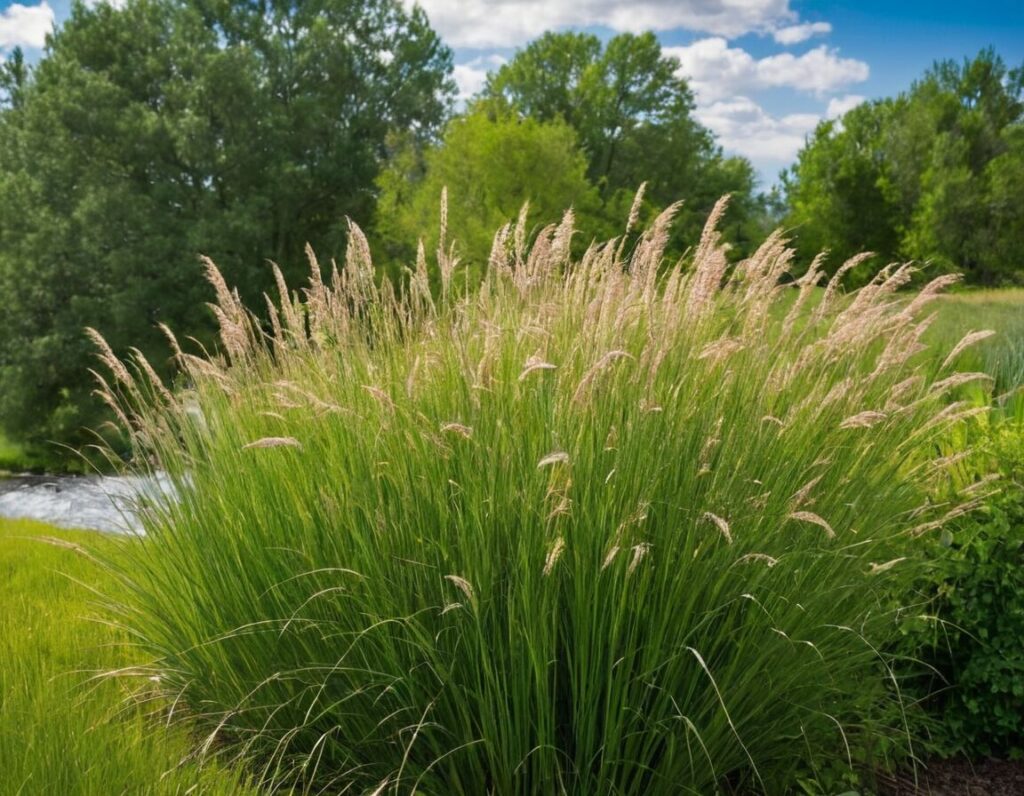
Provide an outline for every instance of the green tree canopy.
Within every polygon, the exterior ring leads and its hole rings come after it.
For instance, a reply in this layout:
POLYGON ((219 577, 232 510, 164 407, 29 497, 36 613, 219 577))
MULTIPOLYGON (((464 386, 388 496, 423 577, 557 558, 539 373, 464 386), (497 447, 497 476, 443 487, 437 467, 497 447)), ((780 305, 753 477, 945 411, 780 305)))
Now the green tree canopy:
POLYGON ((585 215, 592 214, 598 204, 596 192, 586 178, 587 160, 579 149, 574 130, 558 118, 543 122, 482 101, 448 124, 441 142, 420 155, 412 146, 401 145, 389 168, 382 172, 378 230, 383 248, 394 258, 409 262, 421 237, 429 251, 438 243, 441 190, 448 188, 448 223, 459 244, 459 252, 467 263, 478 265, 486 260, 496 229, 516 218, 524 202, 530 201, 529 220, 532 226, 556 222, 570 206, 585 215))
POLYGON ((268 257, 295 275, 306 241, 327 254, 340 250, 347 216, 369 224, 388 132, 396 130, 427 140, 444 120, 452 92, 450 56, 418 7, 408 12, 399 0, 333 0, 233 2, 226 0, 129 0, 124 7, 75 5, 68 23, 51 37, 44 59, 30 74, 8 68, 0 85, 5 105, 0 117, 0 290, 6 321, 0 328, 0 426, 29 443, 53 440, 78 444, 81 430, 100 419, 87 369, 91 351, 82 328, 96 326, 119 351, 129 344, 160 352, 156 322, 204 338, 208 318, 198 308, 205 296, 197 254, 211 255, 251 303, 271 284, 268 257))
POLYGON ((859 250, 874 250, 887 259, 921 259, 940 269, 962 271, 968 280, 982 285, 1024 280, 1020 251, 1024 248, 1024 133, 1024 69, 1010 70, 993 51, 987 50, 961 64, 950 61, 935 64, 905 95, 857 107, 837 121, 822 122, 784 179, 789 209, 788 220, 808 248, 831 248, 835 264, 859 250))
POLYGON ((679 76, 679 60, 665 55, 654 34, 619 34, 603 45, 595 35, 584 33, 545 33, 489 76, 483 96, 508 102, 522 114, 547 121, 562 119, 575 129, 588 160, 587 175, 599 190, 610 221, 624 219, 638 185, 647 181, 646 200, 653 211, 681 199, 685 201, 676 226, 677 240, 692 243, 711 207, 725 193, 733 193, 733 201, 723 230, 742 250, 757 236, 751 228, 757 215, 754 171, 746 159, 724 157, 710 132, 694 118, 694 98, 685 80, 679 76))

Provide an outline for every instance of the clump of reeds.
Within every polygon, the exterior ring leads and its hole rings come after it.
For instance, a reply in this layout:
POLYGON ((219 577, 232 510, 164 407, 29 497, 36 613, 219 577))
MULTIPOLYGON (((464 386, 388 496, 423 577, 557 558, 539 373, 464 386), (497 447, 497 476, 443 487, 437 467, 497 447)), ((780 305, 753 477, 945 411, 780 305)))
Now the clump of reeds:
POLYGON ((312 253, 310 284, 299 296, 282 283, 259 321, 209 264, 222 347, 212 357, 187 354, 168 333, 185 378, 172 395, 137 356, 126 368, 103 348, 116 382, 101 387, 147 461, 169 473, 180 499, 145 509, 146 538, 123 575, 132 596, 119 610, 178 710, 206 727, 204 750, 238 754, 271 782, 334 792, 461 794, 706 794, 724 786, 782 793, 797 767, 848 751, 862 735, 882 731, 864 720, 880 700, 899 698, 884 650, 894 633, 898 595, 913 577, 919 538, 965 507, 929 502, 929 441, 975 408, 946 401, 953 360, 937 373, 917 365, 929 319, 921 314, 944 280, 905 300, 911 266, 890 266, 854 295, 843 295, 840 273, 826 281, 820 258, 800 279, 786 282, 793 255, 781 234, 771 235, 753 256, 731 267, 716 229, 725 200, 716 207, 694 252, 678 264, 662 259, 674 207, 635 240, 594 244, 574 260, 572 213, 528 242, 525 215, 496 235, 488 271, 476 290, 457 290, 458 252, 443 233, 433 269, 423 251, 400 287, 375 272, 363 233, 352 225, 345 262, 324 274, 312 253))

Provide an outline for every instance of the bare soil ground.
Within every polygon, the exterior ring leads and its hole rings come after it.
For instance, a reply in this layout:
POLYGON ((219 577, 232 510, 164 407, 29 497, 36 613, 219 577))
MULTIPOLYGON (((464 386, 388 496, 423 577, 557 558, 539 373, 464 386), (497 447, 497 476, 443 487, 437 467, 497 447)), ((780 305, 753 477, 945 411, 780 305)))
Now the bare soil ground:
POLYGON ((936 760, 929 763, 927 769, 919 770, 916 785, 912 774, 906 774, 896 777, 879 777, 880 796, 1024 796, 1024 761, 1004 761, 994 760, 972 761, 957 758, 948 760, 936 760))

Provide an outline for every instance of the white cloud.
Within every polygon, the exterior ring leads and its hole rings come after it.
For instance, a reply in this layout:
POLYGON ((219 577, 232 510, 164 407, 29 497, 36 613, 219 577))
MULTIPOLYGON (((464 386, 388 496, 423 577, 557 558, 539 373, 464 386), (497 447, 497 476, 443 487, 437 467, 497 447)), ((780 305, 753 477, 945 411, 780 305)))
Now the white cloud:
POLYGON ((864 102, 866 98, 864 96, 855 94, 848 94, 841 97, 835 97, 830 99, 826 112, 826 117, 830 119, 835 119, 840 117, 850 110, 864 102))
POLYGON ((794 25, 775 30, 772 35, 777 43, 785 45, 793 45, 807 40, 816 35, 829 34, 832 30, 831 24, 826 22, 815 22, 794 25))
POLYGON ((756 61, 758 74, 765 86, 772 87, 784 86, 821 93, 827 92, 852 83, 862 82, 869 77, 869 65, 857 59, 839 57, 836 51, 822 45, 798 56, 786 52, 756 61))
POLYGON ((485 56, 481 56, 464 63, 455 65, 453 69, 453 77, 456 83, 458 91, 457 99, 463 103, 484 88, 487 74, 506 63, 506 59, 496 53, 485 56))
POLYGON ((798 56, 787 52, 756 59, 743 49, 731 47, 723 37, 711 37, 699 40, 688 46, 664 48, 664 52, 679 59, 681 65, 680 73, 688 79, 699 101, 704 104, 758 89, 785 87, 822 94, 867 79, 870 69, 864 61, 840 57, 837 52, 822 45, 798 56))
POLYGON ((804 143, 806 136, 812 132, 820 120, 817 114, 790 114, 780 117, 773 117, 754 101, 744 96, 738 96, 726 100, 718 101, 697 110, 696 115, 701 122, 717 134, 720 143, 726 151, 746 156, 762 167, 769 164, 780 166, 792 161, 804 143))
POLYGON ((733 37, 752 32, 769 32, 797 22, 797 15, 789 7, 790 0, 638 0, 628 3, 616 0, 465 0, 419 0, 433 26, 449 44, 458 47, 510 47, 522 44, 548 30, 571 26, 603 26, 616 31, 642 32, 648 30, 663 31, 679 28, 733 37))
MULTIPOLYGON (((809 135, 824 116, 820 113, 794 113, 774 116, 751 97, 752 93, 768 89, 786 88, 823 97, 846 86, 867 79, 870 70, 864 61, 840 57, 835 50, 820 46, 799 55, 781 53, 757 59, 741 48, 731 47, 723 37, 708 37, 685 47, 665 48, 666 53, 677 57, 681 62, 680 74, 687 77, 697 97, 696 117, 716 134, 724 150, 750 158, 762 173, 786 165, 793 160, 809 135)), ((858 95, 847 94, 830 99, 826 115, 840 114, 864 99, 858 95)))
POLYGON ((11 48, 19 46, 29 48, 42 48, 45 44, 45 37, 54 27, 54 12, 47 2, 44 0, 37 5, 28 6, 16 3, 9 6, 0 13, 0 48, 11 48))

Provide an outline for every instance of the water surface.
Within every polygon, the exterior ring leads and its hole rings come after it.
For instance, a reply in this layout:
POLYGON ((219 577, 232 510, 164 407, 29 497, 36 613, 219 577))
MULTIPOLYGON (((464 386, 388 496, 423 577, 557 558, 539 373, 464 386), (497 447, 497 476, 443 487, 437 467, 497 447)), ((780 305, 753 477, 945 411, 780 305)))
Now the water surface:
POLYGON ((117 533, 127 533, 140 530, 138 520, 132 508, 138 497, 156 497, 170 494, 170 485, 162 478, 115 476, 44 476, 26 475, 0 479, 0 517, 35 520, 66 528, 82 528, 117 533))

